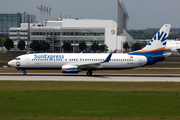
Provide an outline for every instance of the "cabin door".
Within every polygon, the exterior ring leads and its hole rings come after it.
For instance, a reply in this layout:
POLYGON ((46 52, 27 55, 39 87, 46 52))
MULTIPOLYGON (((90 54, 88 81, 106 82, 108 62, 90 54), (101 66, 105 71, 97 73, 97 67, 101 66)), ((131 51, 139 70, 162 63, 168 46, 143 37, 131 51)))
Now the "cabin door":
POLYGON ((139 57, 138 60, 139 65, 142 65, 143 63, 142 57, 139 57))
POLYGON ((30 58, 28 56, 26 59, 26 64, 29 65, 30 63, 30 58))

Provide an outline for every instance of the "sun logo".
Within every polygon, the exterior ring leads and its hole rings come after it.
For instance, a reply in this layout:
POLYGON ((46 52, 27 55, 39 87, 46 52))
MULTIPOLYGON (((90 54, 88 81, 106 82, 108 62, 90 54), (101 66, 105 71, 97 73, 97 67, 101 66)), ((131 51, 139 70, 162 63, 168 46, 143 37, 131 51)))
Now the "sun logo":
POLYGON ((159 40, 157 41, 161 40, 162 45, 166 45, 166 41, 165 40, 169 37, 165 37, 167 36, 167 33, 165 33, 165 35, 163 30, 160 34, 160 30, 148 44, 149 45, 151 45, 154 41, 159 40))
POLYGON ((20 62, 16 62, 16 66, 20 66, 20 62))
POLYGON ((113 35, 115 34, 115 30, 113 28, 111 31, 112 36, 113 35))

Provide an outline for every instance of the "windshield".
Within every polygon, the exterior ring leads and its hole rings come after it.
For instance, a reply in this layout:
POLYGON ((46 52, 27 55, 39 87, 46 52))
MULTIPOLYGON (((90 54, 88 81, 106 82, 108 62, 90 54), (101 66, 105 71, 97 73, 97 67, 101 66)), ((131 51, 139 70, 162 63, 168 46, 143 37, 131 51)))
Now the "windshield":
POLYGON ((15 57, 15 60, 19 60, 21 59, 17 57, 16 59, 15 57))

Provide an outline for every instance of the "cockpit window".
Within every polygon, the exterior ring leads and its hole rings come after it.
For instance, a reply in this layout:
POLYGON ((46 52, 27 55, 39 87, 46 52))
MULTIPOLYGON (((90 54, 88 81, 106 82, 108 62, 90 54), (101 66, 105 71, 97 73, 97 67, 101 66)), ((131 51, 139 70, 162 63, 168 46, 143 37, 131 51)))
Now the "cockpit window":
POLYGON ((15 60, 20 60, 20 58, 15 58, 15 60))

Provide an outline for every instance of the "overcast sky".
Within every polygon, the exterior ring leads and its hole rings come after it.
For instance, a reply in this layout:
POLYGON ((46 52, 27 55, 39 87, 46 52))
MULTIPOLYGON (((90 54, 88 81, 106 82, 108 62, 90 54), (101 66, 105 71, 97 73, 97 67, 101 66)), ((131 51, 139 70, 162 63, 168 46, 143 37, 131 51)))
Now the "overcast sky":
MULTIPOLYGON (((69 17, 70 14, 72 19, 73 18, 78 18, 95 19, 112 20, 117 21, 117 0, 0 0, 0 13, 15 13, 19 12, 23 13, 25 12, 31 14, 36 15, 36 20, 40 22, 41 20, 41 16, 40 11, 35 7, 38 6, 43 5, 52 8, 51 17, 54 18, 59 18, 60 15, 69 17)), ((128 22, 128 29, 138 29, 155 28, 159 28, 163 26, 163 24, 167 23, 172 25, 172 27, 176 28, 180 28, 180 0, 120 0, 120 2, 124 2, 125 5, 130 19, 128 22)))

